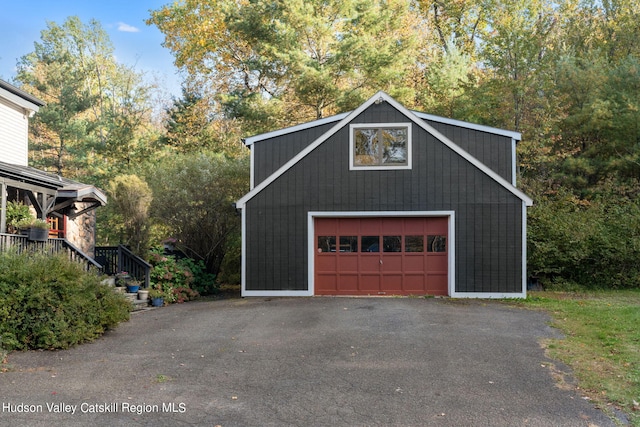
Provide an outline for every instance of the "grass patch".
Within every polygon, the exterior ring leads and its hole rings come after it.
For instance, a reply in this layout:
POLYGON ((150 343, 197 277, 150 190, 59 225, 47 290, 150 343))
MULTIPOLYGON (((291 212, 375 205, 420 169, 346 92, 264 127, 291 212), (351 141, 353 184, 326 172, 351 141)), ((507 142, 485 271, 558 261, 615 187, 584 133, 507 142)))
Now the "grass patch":
POLYGON ((158 383, 164 383, 171 380, 171 378, 170 377, 163 374, 157 374, 155 380, 158 383))
POLYGON ((566 338, 546 340, 544 344, 549 357, 559 360, 571 367, 576 378, 581 392, 604 410, 611 413, 611 405, 624 412, 634 426, 640 426, 640 333, 640 289, 620 291, 564 292, 530 292, 528 298, 519 304, 533 308, 542 309, 550 313, 553 319, 553 326, 564 332, 566 338))

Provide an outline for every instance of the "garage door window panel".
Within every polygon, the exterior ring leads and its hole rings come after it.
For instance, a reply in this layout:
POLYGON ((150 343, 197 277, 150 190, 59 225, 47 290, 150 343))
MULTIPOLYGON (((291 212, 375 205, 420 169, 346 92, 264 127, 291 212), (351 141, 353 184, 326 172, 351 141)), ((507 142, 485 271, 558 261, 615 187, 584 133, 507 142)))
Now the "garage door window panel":
POLYGON ((410 236, 405 236, 405 252, 417 253, 424 252, 424 236, 416 235, 410 236))
POLYGON ((354 252, 358 252, 358 236, 339 236, 340 248, 340 252, 347 252, 345 253, 354 252))
POLYGON ((383 251, 386 252, 401 252, 401 237, 399 236, 383 236, 383 251))
POLYGON ((380 236, 361 236, 361 246, 363 252, 380 252, 380 236))
POLYGON ((318 243, 317 248, 319 253, 335 252, 336 248, 336 236, 318 236, 318 243))
POLYGON ((427 238, 428 243, 427 248, 427 252, 446 252, 446 236, 440 235, 429 235, 427 238))

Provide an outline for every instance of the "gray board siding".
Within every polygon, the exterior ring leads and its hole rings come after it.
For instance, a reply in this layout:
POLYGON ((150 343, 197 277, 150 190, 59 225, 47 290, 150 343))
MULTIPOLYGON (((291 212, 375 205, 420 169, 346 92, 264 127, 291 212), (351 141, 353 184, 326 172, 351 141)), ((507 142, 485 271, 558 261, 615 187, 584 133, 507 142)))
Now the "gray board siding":
MULTIPOLYGON (((413 129, 413 170, 381 171, 349 171, 349 126, 343 128, 247 202, 246 271, 246 289, 251 291, 266 290, 308 290, 307 215, 309 211, 431 211, 452 210, 456 211, 456 292, 522 292, 522 201, 456 153, 414 124, 413 129)), ((355 119, 352 123, 408 122, 405 116, 384 103, 372 106, 355 119)))
POLYGON ((512 182, 512 164, 513 160, 512 155, 512 139, 508 137, 489 133, 444 123, 440 123, 427 120, 427 123, 469 153, 509 182, 512 182))
POLYGON ((254 150, 254 185, 257 185, 272 174, 306 147, 334 126, 335 122, 326 124, 257 142, 253 144, 251 149, 254 150))
MULTIPOLYGON (((427 123, 468 152, 508 181, 512 183, 512 139, 507 137, 444 123, 427 120, 427 123)), ((277 170, 306 147, 333 127, 337 123, 328 123, 308 129, 256 142, 253 146, 255 163, 254 168, 254 184, 257 185, 277 170)))

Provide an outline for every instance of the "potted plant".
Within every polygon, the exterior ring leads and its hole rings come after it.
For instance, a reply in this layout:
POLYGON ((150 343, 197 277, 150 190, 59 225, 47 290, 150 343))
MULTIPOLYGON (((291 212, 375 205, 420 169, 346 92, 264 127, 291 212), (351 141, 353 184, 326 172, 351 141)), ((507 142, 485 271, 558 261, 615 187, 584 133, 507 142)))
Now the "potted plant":
POLYGON ((137 279, 133 279, 128 281, 127 281, 126 285, 128 294, 129 293, 137 293, 140 287, 140 281, 136 280, 137 279))
POLYGON ((17 224, 18 228, 27 234, 29 240, 34 241, 47 241, 49 235, 50 225, 46 220, 29 218, 25 218, 17 224))
POLYGON ((164 305, 164 297, 165 295, 163 291, 158 289, 150 289, 149 292, 149 297, 151 300, 152 306, 156 307, 160 307, 164 305))
POLYGON ((116 286, 119 287, 125 287, 131 278, 128 272, 124 271, 123 271, 116 273, 115 277, 116 279, 116 286))
POLYGON ((31 222, 33 217, 28 206, 20 202, 8 201, 6 211, 7 231, 12 234, 20 234, 20 225, 24 222, 31 222))
POLYGON ((138 292, 138 299, 141 300, 148 300, 149 298, 149 289, 139 289, 138 292))

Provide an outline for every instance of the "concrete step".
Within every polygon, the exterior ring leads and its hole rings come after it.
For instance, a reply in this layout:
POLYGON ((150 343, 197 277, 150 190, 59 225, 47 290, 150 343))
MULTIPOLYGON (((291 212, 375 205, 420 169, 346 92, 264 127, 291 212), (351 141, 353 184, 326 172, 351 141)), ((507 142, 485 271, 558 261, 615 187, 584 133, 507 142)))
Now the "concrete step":
POLYGON ((127 293, 126 288, 122 287, 115 287, 115 277, 107 277, 101 282, 108 286, 112 286, 114 291, 125 295, 127 299, 129 299, 132 304, 132 311, 137 311, 152 308, 149 300, 140 300, 137 293, 127 293))
POLYGON ((148 307, 149 307, 149 300, 142 300, 138 299, 138 294, 136 293, 124 293, 125 296, 132 302, 133 306, 133 311, 136 311, 144 309, 148 307))

